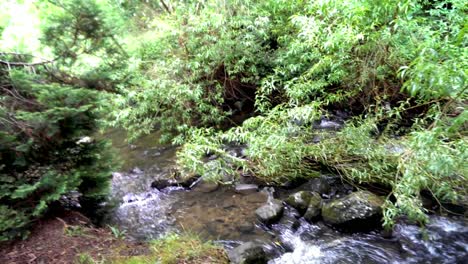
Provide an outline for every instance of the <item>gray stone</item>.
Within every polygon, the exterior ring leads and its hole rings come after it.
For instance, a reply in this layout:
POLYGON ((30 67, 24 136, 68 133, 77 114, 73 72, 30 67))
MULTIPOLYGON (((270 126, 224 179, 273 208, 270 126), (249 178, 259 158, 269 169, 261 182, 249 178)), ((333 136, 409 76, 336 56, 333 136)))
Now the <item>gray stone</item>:
POLYGON ((384 202, 382 198, 367 191, 358 191, 341 198, 332 201, 322 205, 322 216, 325 222, 336 225, 344 224, 351 221, 360 220, 364 220, 381 214, 382 210, 382 206, 384 202))
POLYGON ((131 173, 138 174, 142 174, 143 172, 140 168, 136 167, 134 167, 131 171, 131 173))
POLYGON ((246 233, 247 234, 253 232, 255 227, 253 224, 249 223, 243 223, 237 227, 238 231, 242 233, 246 233))
POLYGON ((309 222, 311 222, 317 219, 320 215, 321 214, 322 202, 321 196, 317 193, 313 192, 310 199, 307 209, 304 215, 304 219, 308 221, 309 222))
POLYGON ((327 194, 330 192, 331 188, 326 179, 322 177, 318 177, 311 180, 307 183, 307 188, 309 191, 316 192, 320 194, 327 194))
POLYGON ((306 211, 308 207, 310 200, 312 196, 310 192, 305 191, 301 191, 291 195, 287 198, 285 202, 289 205, 296 209, 300 214, 304 214, 306 211))
POLYGON ((202 179, 194 186, 193 190, 199 192, 206 193, 210 193, 215 191, 219 188, 219 184, 216 182, 212 182, 206 181, 202 179))
POLYGON ((276 222, 282 217, 284 210, 283 204, 280 200, 272 199, 272 200, 268 202, 264 205, 259 208, 255 211, 257 218, 262 222, 266 224, 271 224, 276 222))
POLYGON ((318 126, 319 129, 332 130, 337 130, 341 129, 342 125, 339 123, 338 122, 324 119, 323 118, 318 126))
POLYGON ((254 184, 236 184, 235 188, 235 192, 242 194, 247 194, 254 193, 258 191, 258 186, 254 184))
POLYGON ((228 256, 231 263, 238 264, 263 264, 267 263, 267 257, 265 252, 261 244, 256 243, 252 242, 246 242, 228 252, 228 256))

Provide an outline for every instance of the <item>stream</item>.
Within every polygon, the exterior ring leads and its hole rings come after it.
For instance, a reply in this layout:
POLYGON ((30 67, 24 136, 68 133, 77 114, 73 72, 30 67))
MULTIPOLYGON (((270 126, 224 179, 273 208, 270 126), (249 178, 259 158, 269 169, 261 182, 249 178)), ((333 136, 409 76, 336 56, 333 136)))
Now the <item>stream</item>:
MULTIPOLYGON (((269 264, 333 263, 468 263, 468 227, 466 219, 431 215, 429 224, 424 232, 417 226, 400 221, 396 226, 391 238, 384 238, 379 230, 365 233, 342 233, 320 222, 310 224, 302 218, 296 219, 294 210, 287 207, 284 215, 280 222, 268 228, 256 220, 255 210, 267 201, 272 192, 266 189, 245 194, 237 193, 232 187, 222 186, 212 191, 187 190, 180 187, 169 187, 160 191, 150 185, 157 178, 166 177, 173 172, 176 148, 158 144, 159 135, 155 133, 143 137, 131 145, 124 141, 125 135, 123 131, 112 131, 106 135, 112 142, 123 162, 122 171, 113 173, 111 200, 116 205, 108 215, 108 223, 126 232, 127 237, 137 240, 145 240, 156 239, 169 232, 192 232, 198 234, 204 239, 209 239, 221 244, 227 249, 231 249, 243 242, 254 241, 261 242, 270 258, 269 264)), ((296 190, 286 190, 278 193, 280 200, 296 190)))

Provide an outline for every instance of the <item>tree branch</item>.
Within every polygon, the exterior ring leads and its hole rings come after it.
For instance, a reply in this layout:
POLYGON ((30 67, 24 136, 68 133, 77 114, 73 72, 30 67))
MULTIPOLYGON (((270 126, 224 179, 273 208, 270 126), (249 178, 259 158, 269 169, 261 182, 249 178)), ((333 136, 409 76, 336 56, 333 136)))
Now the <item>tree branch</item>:
MULTIPOLYGON (((12 62, 4 60, 0 60, 0 64, 6 65, 9 66, 23 66, 32 67, 45 64, 51 63, 55 61, 55 59, 51 60, 48 60, 41 58, 40 57, 41 61, 37 62, 30 63, 24 62, 12 62)), ((0 56, 3 55, 5 55, 22 56, 37 57, 32 55, 26 54, 14 53, 10 52, 0 52, 0 56)))
POLYGON ((164 1, 165 0, 160 0, 160 2, 163 6, 166 11, 170 14, 172 13, 168 6, 167 5, 164 1))

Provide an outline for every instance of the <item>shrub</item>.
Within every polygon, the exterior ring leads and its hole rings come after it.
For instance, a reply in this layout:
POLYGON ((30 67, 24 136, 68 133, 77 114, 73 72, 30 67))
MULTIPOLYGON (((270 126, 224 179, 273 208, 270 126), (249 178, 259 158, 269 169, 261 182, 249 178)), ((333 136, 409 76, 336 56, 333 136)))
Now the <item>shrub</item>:
POLYGON ((49 204, 57 200, 63 195, 72 190, 79 190, 86 197, 98 198, 106 194, 112 168, 111 155, 107 150, 109 145, 103 141, 95 141, 90 137, 96 132, 97 126, 99 97, 97 93, 89 90, 50 83, 45 83, 42 77, 29 75, 21 71, 12 70, 1 76, 2 90, 0 100, 0 205, 2 217, 0 224, 0 240, 10 239, 16 236, 25 234, 25 228, 35 219, 43 214, 49 204))
MULTIPOLYGON (((260 76, 255 104, 261 115, 245 121, 242 126, 223 131, 192 129, 178 157, 182 170, 219 179, 222 174, 237 174, 239 169, 248 171, 265 180, 278 183, 299 176, 313 176, 313 165, 323 165, 352 181, 383 184, 388 187, 395 202, 388 198, 384 214, 384 224, 390 227, 398 216, 406 215, 422 224, 426 219, 419 197, 421 190, 429 190, 440 201, 453 201, 467 194, 458 187, 467 185, 466 169, 463 165, 466 154, 466 138, 463 132, 466 128, 466 115, 464 111, 466 96, 466 42, 466 5, 461 1, 317 1, 280 6, 283 2, 271 0, 256 6, 264 7, 262 15, 272 19, 265 39, 276 39, 276 48, 269 51, 270 64, 260 76), (312 140, 319 132, 312 130, 312 123, 329 109, 346 109, 358 117, 346 122, 346 127, 335 135, 328 133, 320 134, 322 140, 315 145, 312 140), (231 143, 246 144, 246 160, 239 160, 225 152, 225 145, 231 143), (206 167, 203 158, 215 153, 219 158, 206 167), (402 152, 390 152, 391 145, 401 146, 402 152), (459 109, 453 112, 453 104, 459 109)), ((253 7, 251 23, 261 15, 253 7)))

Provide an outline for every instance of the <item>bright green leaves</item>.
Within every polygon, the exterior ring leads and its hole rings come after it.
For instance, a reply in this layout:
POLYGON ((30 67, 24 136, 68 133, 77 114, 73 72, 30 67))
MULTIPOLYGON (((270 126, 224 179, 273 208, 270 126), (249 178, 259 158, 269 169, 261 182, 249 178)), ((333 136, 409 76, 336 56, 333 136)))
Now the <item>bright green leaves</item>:
POLYGON ((268 115, 251 118, 245 121, 241 127, 236 127, 226 132, 216 132, 212 130, 205 130, 199 129, 193 130, 183 147, 178 153, 178 162, 185 173, 189 174, 194 173, 210 178, 221 180, 223 175, 238 176, 240 172, 252 172, 255 176, 268 182, 282 183, 296 177, 300 177, 304 175, 313 174, 314 170, 304 163, 304 159, 308 156, 308 146, 304 143, 310 134, 304 129, 321 114, 318 103, 304 106, 290 109, 279 106, 270 111, 268 115), (226 144, 238 144, 246 146, 245 154, 247 158, 242 159, 232 155, 226 148, 226 144), (219 158, 206 163, 202 161, 209 155, 214 155, 219 158))
POLYGON ((61 66, 66 66, 76 73, 81 73, 89 69, 89 63, 99 66, 112 65, 115 67, 122 59, 126 57, 126 52, 124 48, 120 43, 117 36, 122 27, 120 19, 115 10, 110 6, 100 1, 92 0, 83 0, 61 1, 50 0, 41 4, 42 14, 42 34, 41 43, 51 48, 56 60, 61 62, 61 66))
POLYGON ((467 90, 466 92, 468 74, 467 70, 468 66, 468 48, 464 47, 458 47, 447 43, 444 45, 437 44, 438 48, 424 48, 416 59, 411 63, 409 67, 402 68, 402 77, 407 77, 404 87, 412 96, 416 96, 427 100, 445 98, 450 98, 463 99, 467 97, 467 90))

